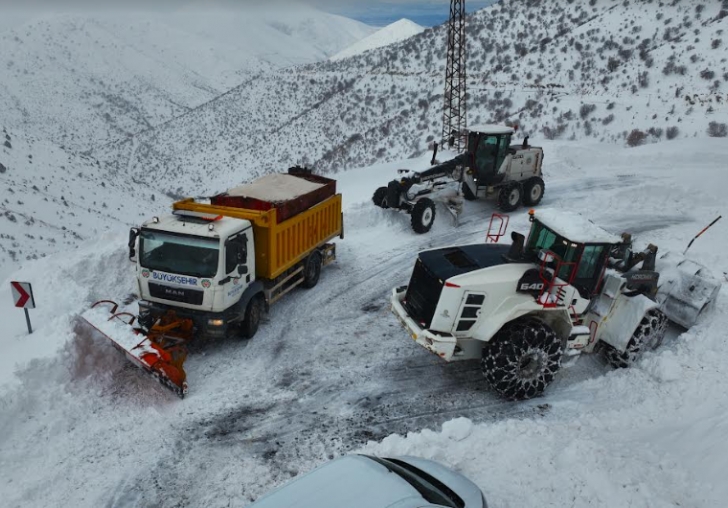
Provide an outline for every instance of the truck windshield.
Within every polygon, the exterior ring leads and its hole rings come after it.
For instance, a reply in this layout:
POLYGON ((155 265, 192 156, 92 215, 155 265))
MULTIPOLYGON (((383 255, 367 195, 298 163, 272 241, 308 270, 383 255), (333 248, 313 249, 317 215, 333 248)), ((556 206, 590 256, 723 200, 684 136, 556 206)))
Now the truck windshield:
POLYGON ((187 235, 178 235, 150 230, 142 230, 140 236, 140 264, 144 268, 176 274, 197 277, 214 277, 218 270, 219 248, 219 240, 187 235))

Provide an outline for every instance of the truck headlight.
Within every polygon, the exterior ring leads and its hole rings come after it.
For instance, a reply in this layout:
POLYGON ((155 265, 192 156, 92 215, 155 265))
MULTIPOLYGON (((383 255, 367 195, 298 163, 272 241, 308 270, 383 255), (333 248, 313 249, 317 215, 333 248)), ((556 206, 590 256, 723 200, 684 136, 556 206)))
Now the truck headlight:
POLYGON ((208 325, 211 326, 219 327, 224 326, 225 323, 223 319, 209 319, 208 321, 208 325))

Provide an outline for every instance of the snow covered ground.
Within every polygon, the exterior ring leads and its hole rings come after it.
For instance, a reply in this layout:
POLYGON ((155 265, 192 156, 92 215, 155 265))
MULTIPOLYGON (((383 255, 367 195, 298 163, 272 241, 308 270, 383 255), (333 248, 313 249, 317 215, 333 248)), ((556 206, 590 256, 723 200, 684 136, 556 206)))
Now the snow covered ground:
POLYGON ((88 4, 85 11, 66 2, 27 3, 25 12, 8 12, 8 20, 0 20, 0 70, 0 124, 83 152, 161 125, 215 99, 259 74, 296 65, 321 61, 376 31, 363 23, 321 11, 291 0, 284 10, 276 0, 263 3, 208 0, 197 2, 171 2, 163 6, 122 3, 106 10, 102 6, 88 4))
MULTIPOLYGON (((494 204, 484 201, 468 202, 457 229, 441 210, 429 235, 414 235, 407 216, 373 207, 369 199, 374 189, 392 179, 398 167, 424 167, 425 157, 339 173, 339 188, 345 199, 346 240, 338 244, 338 262, 323 272, 319 286, 309 292, 297 291, 274 307, 255 339, 246 343, 220 342, 193 352, 186 364, 190 393, 182 402, 131 366, 111 346, 95 342, 75 327, 75 316, 100 297, 124 299, 134 291, 133 270, 126 258, 126 231, 122 227, 72 253, 29 262, 9 278, 33 282, 38 309, 31 312, 37 331, 28 338, 22 311, 11 308, 10 291, 0 293, 0 351, 0 490, 5 506, 243 506, 275 486, 339 454, 360 450, 385 454, 409 453, 439 460, 465 473, 482 487, 492 507, 591 506, 724 506, 728 491, 722 475, 728 465, 728 387, 723 359, 727 357, 728 303, 724 289, 717 304, 693 330, 675 336, 661 349, 630 370, 612 371, 597 357, 585 357, 561 374, 542 398, 522 403, 502 402, 486 388, 477 362, 444 364, 411 341, 388 310, 387 297, 392 286, 406 283, 418 249, 483 239, 494 204)), ((723 211, 728 146, 719 139, 686 139, 629 149, 604 144, 566 141, 545 143, 546 194, 543 205, 581 212, 612 232, 631 231, 639 242, 682 251, 691 237, 723 211)), ((726 221, 721 221, 692 247, 691 255, 718 273, 728 272, 726 221)), ((511 228, 525 232, 528 218, 523 210, 511 215, 511 228)))

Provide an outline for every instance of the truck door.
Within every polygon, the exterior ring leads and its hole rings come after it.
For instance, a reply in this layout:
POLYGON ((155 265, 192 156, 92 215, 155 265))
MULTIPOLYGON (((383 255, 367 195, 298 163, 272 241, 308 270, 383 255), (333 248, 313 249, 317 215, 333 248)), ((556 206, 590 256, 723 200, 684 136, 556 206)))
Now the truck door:
POLYGON ((255 266, 254 265, 254 246, 251 227, 228 238, 225 243, 224 265, 225 273, 223 288, 224 294, 225 308, 229 307, 237 302, 254 277, 255 266))

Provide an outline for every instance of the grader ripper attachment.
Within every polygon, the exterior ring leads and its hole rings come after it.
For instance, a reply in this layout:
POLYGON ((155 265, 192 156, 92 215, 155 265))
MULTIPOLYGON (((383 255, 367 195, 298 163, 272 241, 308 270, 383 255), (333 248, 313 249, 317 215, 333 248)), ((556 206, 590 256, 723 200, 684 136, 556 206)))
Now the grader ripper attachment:
POLYGON ((108 340, 118 349, 122 351, 131 362, 154 377, 159 382, 183 399, 187 391, 186 374, 183 367, 187 354, 187 345, 193 338, 193 320, 178 317, 174 311, 167 312, 147 330, 139 326, 135 326, 136 316, 128 312, 118 312, 119 306, 115 301, 103 300, 93 304, 90 310, 81 316, 81 320, 96 335, 108 340))

